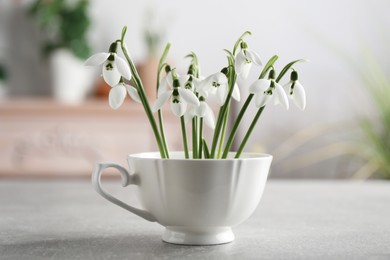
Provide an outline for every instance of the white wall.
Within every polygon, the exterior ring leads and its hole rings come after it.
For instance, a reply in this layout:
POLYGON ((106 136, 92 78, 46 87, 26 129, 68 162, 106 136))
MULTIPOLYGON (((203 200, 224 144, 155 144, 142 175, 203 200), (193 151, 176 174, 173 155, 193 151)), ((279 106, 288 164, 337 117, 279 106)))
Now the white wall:
MULTIPOLYGON (((306 111, 302 112, 293 106, 287 113, 280 107, 268 107, 247 150, 256 150, 260 144, 265 145, 270 152, 295 132, 315 125, 342 122, 353 119, 355 115, 366 110, 367 106, 360 77, 354 66, 364 64, 364 59, 359 56, 366 47, 386 61, 390 19, 387 13, 390 9, 390 2, 386 0, 365 1, 361 0, 322 1, 316 0, 237 1, 212 1, 208 0, 188 1, 133 1, 119 0, 115 1, 93 0, 91 4, 91 13, 93 20, 93 27, 91 31, 91 37, 95 51, 105 51, 109 43, 119 36, 123 24, 128 26, 127 44, 135 61, 140 61, 146 54, 142 39, 142 31, 146 7, 153 6, 158 13, 161 24, 166 24, 168 29, 167 40, 172 43, 170 58, 180 69, 187 65, 183 58, 191 50, 198 54, 205 75, 218 71, 227 63, 223 48, 231 49, 237 37, 247 30, 252 32, 253 36, 247 38, 248 45, 260 54, 264 62, 275 53, 281 57, 277 69, 292 60, 299 58, 309 58, 311 63, 297 65, 302 84, 306 87, 308 103, 306 111)), ((243 92, 259 73, 259 69, 252 71, 249 81, 240 81, 240 86, 243 92)), ((290 174, 285 168, 277 168, 275 175, 283 176, 290 174)), ((326 165, 316 172, 329 175, 329 170, 326 165)), ((309 169, 304 172, 297 172, 297 176, 310 174, 309 169)))
MULTIPOLYGON (((172 43, 170 57, 180 66, 185 66, 184 56, 191 50, 195 51, 200 58, 204 74, 209 74, 221 69, 227 62, 222 48, 231 48, 238 36, 246 30, 250 30, 254 35, 247 38, 248 44, 260 54, 264 62, 275 53, 281 57, 278 70, 289 61, 300 58, 310 58, 310 63, 297 65, 302 83, 306 88, 308 102, 306 111, 302 112, 293 106, 287 113, 280 107, 268 107, 249 145, 247 150, 260 150, 259 146, 266 146, 267 151, 276 152, 275 148, 296 132, 315 126, 349 122, 368 108, 360 77, 356 66, 364 65, 363 51, 368 49, 386 60, 390 21, 388 14, 390 2, 385 0, 368 1, 360 0, 322 1, 299 0, 295 1, 280 0, 274 1, 209 1, 205 0, 193 1, 124 1, 116 1, 115 5, 107 1, 93 1, 92 12, 95 22, 92 36, 96 39, 96 50, 104 50, 109 42, 119 35, 122 24, 129 27, 128 43, 136 60, 142 59, 145 54, 141 34, 144 10, 149 6, 154 5, 164 23, 169 24, 169 32, 166 39, 172 43)), ((316 168, 311 167, 289 171, 285 165, 276 169, 275 175, 284 176, 291 174, 298 176, 338 176, 336 162, 324 162, 316 168)), ((240 86, 244 91, 259 73, 259 69, 253 70, 249 81, 240 81, 240 86)), ((335 133, 347 138, 351 129, 335 133)), ((309 148, 302 147, 295 152, 303 155, 309 148)), ((318 134, 321 139, 326 135, 332 135, 335 130, 330 130, 325 134, 318 134)))

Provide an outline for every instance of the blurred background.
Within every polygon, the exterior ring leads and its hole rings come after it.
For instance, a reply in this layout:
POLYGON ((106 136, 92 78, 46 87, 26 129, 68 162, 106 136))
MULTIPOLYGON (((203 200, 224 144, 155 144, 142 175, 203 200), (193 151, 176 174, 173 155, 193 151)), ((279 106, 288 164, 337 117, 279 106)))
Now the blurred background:
MULTIPOLYGON (((274 155, 274 163, 271 172, 271 178, 358 178, 390 178, 390 115, 389 50, 390 2, 386 0, 366 1, 362 0, 318 1, 301 0, 249 1, 211 1, 201 0, 189 3, 177 0, 165 1, 42 0, 38 1, 0 0, 0 177, 30 176, 45 177, 70 177, 89 176, 95 162, 102 160, 124 163, 127 153, 155 150, 153 137, 141 107, 128 98, 125 105, 115 112, 110 109, 107 100, 108 87, 99 76, 102 70, 83 66, 83 61, 93 53, 107 51, 110 43, 118 38, 124 25, 128 26, 126 42, 146 87, 150 98, 154 100, 154 92, 156 64, 167 41, 173 43, 167 60, 184 73, 189 63, 183 58, 192 50, 198 55, 203 75, 207 76, 220 70, 227 62, 223 48, 232 49, 236 39, 248 29, 253 35, 246 39, 249 47, 259 53, 264 64, 274 53, 280 56, 275 69, 279 70, 290 61, 305 57, 311 62, 295 65, 300 81, 306 90, 307 106, 304 112, 292 105, 289 112, 278 106, 267 107, 245 151, 270 153, 274 155)), ((166 124, 171 149, 181 149, 181 140, 175 136, 180 131, 175 118, 167 115, 166 124)), ((245 101, 248 86, 259 76, 261 68, 253 68, 248 80, 238 82, 245 101)), ((252 105, 240 131, 238 141, 249 125, 256 109, 252 105)), ((242 104, 234 103, 233 115, 242 104)), ((282 83, 289 81, 288 75, 282 83)))

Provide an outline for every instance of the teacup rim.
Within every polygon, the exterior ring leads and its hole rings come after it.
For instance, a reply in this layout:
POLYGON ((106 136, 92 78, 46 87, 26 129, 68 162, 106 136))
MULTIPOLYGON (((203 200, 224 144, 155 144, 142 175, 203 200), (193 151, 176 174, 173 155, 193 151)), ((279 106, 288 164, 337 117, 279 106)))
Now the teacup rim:
MULTIPOLYGON (((180 161, 228 161, 249 160, 269 159, 273 159, 273 156, 269 154, 265 153, 247 152, 243 152, 241 157, 239 158, 229 157, 225 159, 209 159, 201 158, 203 159, 198 159, 188 158, 190 159, 182 158, 161 158, 159 152, 154 151, 152 152, 143 152, 131 154, 128 154, 128 158, 138 159, 153 160, 159 160, 180 161)), ((184 158, 184 152, 182 151, 173 151, 169 153, 172 157, 173 154, 179 155, 179 154, 183 156, 184 158)), ((229 155, 235 155, 235 152, 229 152, 229 155)))

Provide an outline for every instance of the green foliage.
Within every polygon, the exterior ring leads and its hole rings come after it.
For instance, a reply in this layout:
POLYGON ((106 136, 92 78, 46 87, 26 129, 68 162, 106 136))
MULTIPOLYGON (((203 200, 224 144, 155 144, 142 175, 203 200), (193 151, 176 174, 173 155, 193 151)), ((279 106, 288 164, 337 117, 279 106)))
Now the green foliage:
POLYGON ((366 153, 369 160, 375 163, 377 169, 375 173, 380 177, 390 179, 390 80, 383 70, 375 61, 371 60, 363 75, 365 84, 376 108, 378 116, 374 118, 366 117, 360 119, 360 124, 364 134, 367 147, 366 153))
POLYGON ((29 11, 30 14, 35 17, 40 27, 47 33, 47 37, 44 41, 44 45, 42 49, 44 56, 48 56, 55 50, 59 48, 65 48, 71 50, 78 58, 85 59, 90 56, 91 52, 89 44, 87 40, 87 34, 90 24, 88 13, 89 0, 81 0, 72 5, 69 5, 66 0, 51 0, 47 1, 41 0, 37 0, 30 6, 29 11))

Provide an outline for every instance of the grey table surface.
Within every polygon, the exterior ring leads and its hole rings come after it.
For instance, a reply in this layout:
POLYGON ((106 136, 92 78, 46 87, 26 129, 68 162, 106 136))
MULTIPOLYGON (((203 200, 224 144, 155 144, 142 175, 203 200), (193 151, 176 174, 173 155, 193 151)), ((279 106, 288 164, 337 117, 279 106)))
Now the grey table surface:
MULTIPOLYGON (((333 181, 269 181, 262 199, 256 211, 247 221, 233 229, 237 239, 232 243, 215 246, 181 246, 164 243, 160 240, 164 228, 158 224, 147 222, 106 201, 97 194, 87 180, 71 181, 50 181, 0 180, 0 259, 390 259, 390 182, 378 181, 363 182, 333 181)), ((136 203, 133 188, 121 188, 119 184, 111 181, 105 184, 106 189, 132 203, 136 203)))

